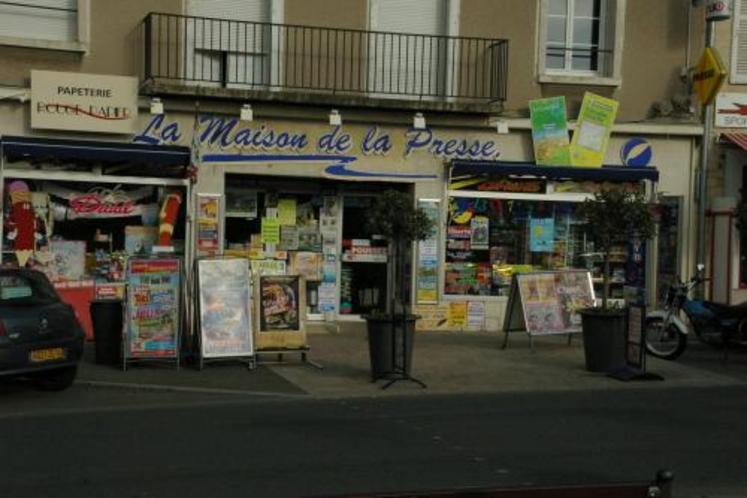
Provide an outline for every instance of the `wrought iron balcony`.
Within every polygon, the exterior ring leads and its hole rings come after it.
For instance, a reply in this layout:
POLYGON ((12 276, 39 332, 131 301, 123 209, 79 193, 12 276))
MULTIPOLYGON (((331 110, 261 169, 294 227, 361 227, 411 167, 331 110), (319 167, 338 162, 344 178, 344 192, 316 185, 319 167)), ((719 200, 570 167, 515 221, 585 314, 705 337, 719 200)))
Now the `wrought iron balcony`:
POLYGON ((143 42, 144 83, 175 86, 189 90, 189 86, 262 92, 287 93, 315 94, 383 99, 488 103, 506 100, 508 40, 470 37, 451 37, 239 21, 156 13, 150 13, 143 21, 143 42))

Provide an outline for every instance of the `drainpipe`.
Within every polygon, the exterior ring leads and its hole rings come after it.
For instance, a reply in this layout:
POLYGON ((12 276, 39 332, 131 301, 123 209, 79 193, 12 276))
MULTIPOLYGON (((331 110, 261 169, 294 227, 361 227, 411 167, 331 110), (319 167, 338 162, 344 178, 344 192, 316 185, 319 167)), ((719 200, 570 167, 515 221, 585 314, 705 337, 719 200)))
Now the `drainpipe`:
MULTIPOLYGON (((698 200, 698 226, 697 249, 697 264, 705 264, 706 254, 706 212, 707 178, 714 114, 714 104, 710 103, 703 108, 703 118, 704 132, 701 145, 700 162, 700 172, 698 176, 697 194, 698 200)), ((705 47, 712 47, 714 43, 714 21, 706 21, 706 28, 705 47)), ((701 298, 705 293, 703 288, 699 287, 695 291, 701 298)))

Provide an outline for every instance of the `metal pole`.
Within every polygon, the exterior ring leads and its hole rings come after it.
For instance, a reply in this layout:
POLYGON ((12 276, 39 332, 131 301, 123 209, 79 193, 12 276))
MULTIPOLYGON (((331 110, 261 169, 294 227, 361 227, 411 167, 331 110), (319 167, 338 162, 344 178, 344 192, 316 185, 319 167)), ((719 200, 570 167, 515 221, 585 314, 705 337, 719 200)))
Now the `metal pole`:
MULTIPOLYGON (((700 171, 698 177, 697 193, 698 201, 698 226, 697 249, 697 264, 705 264, 706 256, 706 211, 707 181, 708 164, 710 153, 710 143, 712 132, 714 116, 714 110, 713 103, 709 103, 703 107, 703 119, 704 131, 701 143, 700 166, 700 171)), ((706 34, 705 41, 706 47, 712 47, 714 43, 714 26, 712 21, 706 21, 706 34)), ((695 290, 701 297, 704 293, 703 288, 699 288, 695 290)))

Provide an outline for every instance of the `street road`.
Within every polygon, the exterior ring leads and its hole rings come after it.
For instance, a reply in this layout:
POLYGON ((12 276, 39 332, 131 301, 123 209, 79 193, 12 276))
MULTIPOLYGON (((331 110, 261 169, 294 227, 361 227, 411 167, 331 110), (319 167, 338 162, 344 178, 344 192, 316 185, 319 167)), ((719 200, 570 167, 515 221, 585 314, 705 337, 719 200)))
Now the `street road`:
POLYGON ((674 470, 676 497, 747 497, 747 387, 615 390, 574 392, 344 400, 272 399, 252 396, 111 389, 76 386, 64 393, 40 393, 20 385, 0 388, 0 497, 277 497, 459 487, 605 482, 652 479, 659 468, 674 470))

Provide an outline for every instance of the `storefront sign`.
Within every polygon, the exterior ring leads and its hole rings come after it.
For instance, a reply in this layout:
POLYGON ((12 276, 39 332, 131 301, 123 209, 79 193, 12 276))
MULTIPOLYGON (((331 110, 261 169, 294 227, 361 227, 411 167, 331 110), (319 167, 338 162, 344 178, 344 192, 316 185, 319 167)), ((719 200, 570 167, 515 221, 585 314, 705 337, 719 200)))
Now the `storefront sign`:
POLYGON ((546 193, 546 180, 533 180, 502 178, 495 178, 483 176, 478 177, 466 178, 461 177, 450 182, 449 187, 450 190, 473 190, 491 192, 518 193, 546 193))
POLYGON ((178 355, 178 342, 180 307, 180 262, 176 259, 130 259, 127 274, 127 334, 124 354, 125 358, 174 357, 178 355))
POLYGON ((70 206, 74 213, 79 217, 101 218, 106 217, 127 217, 132 216, 135 211, 135 203, 127 197, 125 193, 116 189, 97 188, 81 195, 75 195, 70 198, 70 206))
POLYGON ((533 100, 529 102, 534 150, 535 162, 539 165, 568 166, 570 162, 569 138, 567 126, 565 100, 563 96, 533 100))
POLYGON ((601 167, 605 156, 618 108, 618 101, 602 97, 586 91, 571 144, 571 162, 572 166, 589 167, 601 167))
POLYGON ((428 238, 418 242, 418 248, 416 294, 417 304, 438 303, 438 268, 439 258, 438 243, 440 236, 440 201, 437 199, 420 199, 417 206, 424 211, 429 219, 432 223, 433 229, 428 238))
POLYGON ((395 171, 376 171, 354 167, 354 163, 361 157, 408 157, 426 155, 445 160, 453 159, 496 160, 500 155, 498 143, 487 134, 466 137, 430 130, 408 130, 400 132, 403 136, 396 136, 386 129, 376 126, 362 130, 354 135, 346 128, 339 126, 313 134, 302 131, 276 127, 266 123, 247 125, 238 119, 209 115, 199 116, 195 131, 175 120, 167 121, 164 114, 152 117, 142 131, 134 137, 134 142, 154 145, 159 144, 191 144, 202 149, 200 155, 202 164, 289 162, 309 164, 322 164, 326 166, 324 172, 326 176, 374 180, 378 178, 403 179, 436 179, 438 175, 395 171), (189 133, 194 133, 194 140, 190 140, 189 133))
POLYGON ((105 133, 131 133, 135 131, 138 112, 137 102, 138 94, 138 79, 133 77, 31 70, 31 128, 71 130, 105 133))
POLYGON ((716 99, 715 122, 715 126, 729 128, 747 128, 747 93, 719 93, 716 99))
POLYGON ((726 69, 718 53, 714 47, 706 47, 695 69, 693 76, 693 85, 694 89, 697 94, 701 104, 706 105, 710 104, 716 96, 726 77, 726 69))

